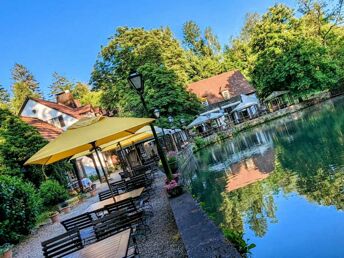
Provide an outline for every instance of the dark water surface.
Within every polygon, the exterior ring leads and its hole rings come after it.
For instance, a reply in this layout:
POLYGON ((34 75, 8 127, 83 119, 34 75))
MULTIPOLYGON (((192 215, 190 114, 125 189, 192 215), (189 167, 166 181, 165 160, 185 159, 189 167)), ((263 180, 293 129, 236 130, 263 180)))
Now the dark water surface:
POLYGON ((242 133, 230 140, 206 148, 197 153, 192 161, 194 168, 189 168, 184 179, 189 183, 192 193, 200 202, 205 211, 220 227, 244 232, 244 238, 257 245, 252 251, 253 257, 344 257, 344 98, 321 104, 242 133))

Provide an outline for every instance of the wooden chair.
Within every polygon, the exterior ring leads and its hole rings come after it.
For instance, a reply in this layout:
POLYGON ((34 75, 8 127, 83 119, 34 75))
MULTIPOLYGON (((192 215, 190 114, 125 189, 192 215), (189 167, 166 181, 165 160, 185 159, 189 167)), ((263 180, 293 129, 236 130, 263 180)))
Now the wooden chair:
POLYGON ((44 257, 62 257, 66 255, 74 252, 83 248, 82 241, 78 229, 74 229, 63 234, 41 243, 44 257))

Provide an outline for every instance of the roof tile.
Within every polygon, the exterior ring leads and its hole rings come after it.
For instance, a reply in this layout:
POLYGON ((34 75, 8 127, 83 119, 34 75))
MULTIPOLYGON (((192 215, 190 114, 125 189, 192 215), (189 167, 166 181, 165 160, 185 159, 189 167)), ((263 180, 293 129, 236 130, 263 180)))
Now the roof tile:
POLYGON ((44 138, 50 141, 54 139, 60 134, 64 131, 63 130, 52 125, 37 118, 23 116, 19 117, 25 122, 34 127, 35 127, 42 136, 44 138))
POLYGON ((202 98, 206 98, 209 104, 217 103, 224 100, 221 94, 222 90, 228 90, 232 98, 241 94, 248 94, 253 93, 256 91, 248 82, 241 72, 237 70, 227 72, 205 79, 189 84, 187 87, 189 91, 195 93, 198 97, 202 98))

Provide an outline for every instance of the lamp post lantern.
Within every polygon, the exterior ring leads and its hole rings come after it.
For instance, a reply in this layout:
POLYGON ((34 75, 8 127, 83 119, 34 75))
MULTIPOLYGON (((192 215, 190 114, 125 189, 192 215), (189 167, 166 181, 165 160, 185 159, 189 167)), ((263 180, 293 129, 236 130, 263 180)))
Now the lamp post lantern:
MULTIPOLYGON (((136 72, 129 75, 128 80, 129 84, 135 89, 140 97, 142 103, 145 111, 148 116, 151 117, 148 110, 143 94, 144 94, 144 81, 142 75, 136 72)), ((173 179, 172 178, 172 174, 168 163, 163 150, 162 149, 157 136, 153 123, 149 123, 156 143, 158 154, 160 158, 166 175, 169 180, 173 179)), ((159 117, 160 115, 160 110, 159 112, 159 117)))
POLYGON ((160 117, 160 111, 157 107, 155 110, 154 108, 154 115, 158 120, 160 117))

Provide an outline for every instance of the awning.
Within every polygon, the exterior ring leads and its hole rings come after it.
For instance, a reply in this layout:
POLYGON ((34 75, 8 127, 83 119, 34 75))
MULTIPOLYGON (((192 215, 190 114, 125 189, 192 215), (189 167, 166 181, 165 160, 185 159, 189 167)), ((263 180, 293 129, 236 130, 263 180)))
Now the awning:
POLYGON ((264 102, 266 102, 274 99, 285 94, 289 93, 289 91, 276 91, 272 92, 267 98, 265 98, 264 102))
POLYGON ((223 109, 227 108, 238 105, 239 103, 240 105, 240 101, 238 101, 236 102, 227 104, 223 106, 220 107, 223 109))
POLYGON ((258 105, 257 102, 249 102, 247 103, 243 103, 239 104, 236 108, 231 111, 231 113, 241 111, 252 106, 257 105, 258 105))
POLYGON ((215 113, 210 113, 206 115, 201 115, 197 117, 194 121, 187 126, 189 128, 199 125, 211 120, 217 119, 225 115, 221 112, 213 112, 215 113))

